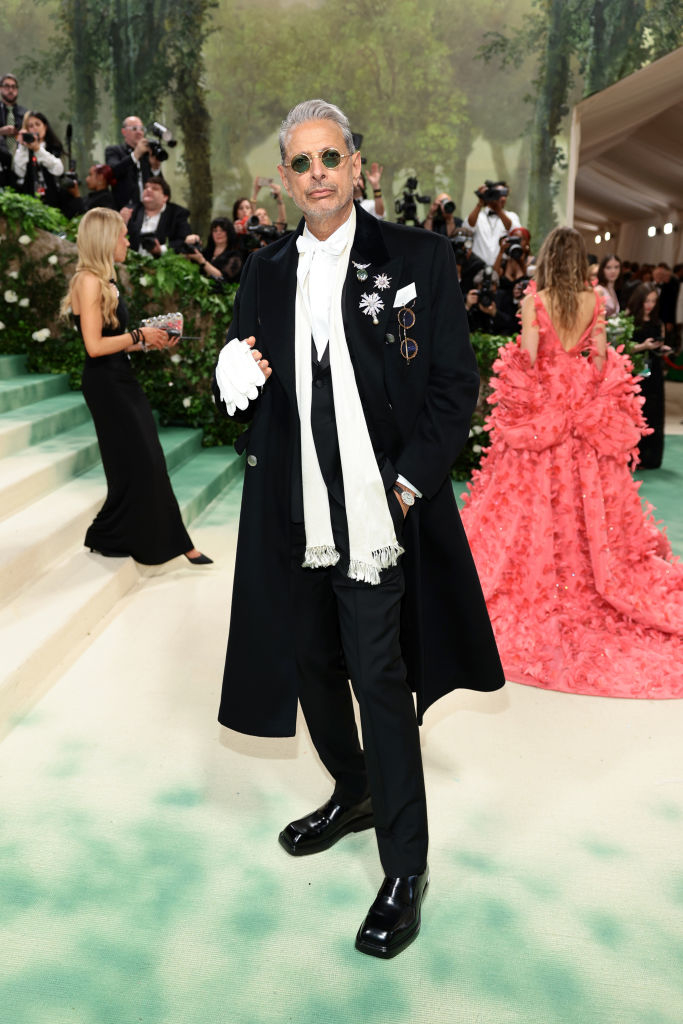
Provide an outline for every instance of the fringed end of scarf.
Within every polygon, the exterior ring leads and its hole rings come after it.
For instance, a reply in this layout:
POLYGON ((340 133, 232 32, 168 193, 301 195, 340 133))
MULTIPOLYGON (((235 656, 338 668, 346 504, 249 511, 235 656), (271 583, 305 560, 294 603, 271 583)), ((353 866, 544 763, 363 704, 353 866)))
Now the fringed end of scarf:
POLYGON ((397 542, 372 552, 372 564, 358 559, 351 559, 348 572, 348 578, 374 585, 380 584, 380 570, 396 565, 399 557, 404 553, 404 549, 397 542))
POLYGON ((302 567, 315 569, 333 566, 339 561, 340 555, 332 545, 320 545, 306 548, 302 567))

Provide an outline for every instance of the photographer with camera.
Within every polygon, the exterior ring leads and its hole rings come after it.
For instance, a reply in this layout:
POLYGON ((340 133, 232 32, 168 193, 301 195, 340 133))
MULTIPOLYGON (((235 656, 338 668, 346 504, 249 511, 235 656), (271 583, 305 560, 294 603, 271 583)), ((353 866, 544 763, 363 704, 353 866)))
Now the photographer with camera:
POLYGON ((454 216, 456 205, 448 193, 443 192, 436 197, 431 205, 423 225, 425 229, 451 238, 455 236, 457 228, 463 224, 462 219, 454 216))
POLYGON ((458 279, 463 297, 474 287, 474 278, 479 271, 485 268, 485 263, 472 252, 473 230, 466 225, 461 224, 457 226, 455 234, 449 238, 455 254, 458 279))
POLYGON ((144 186, 150 177, 161 175, 161 161, 158 155, 153 152, 151 143, 145 136, 145 128, 139 116, 131 115, 124 119, 121 130, 125 142, 121 145, 110 145, 105 148, 105 162, 112 170, 116 183, 113 188, 114 199, 117 209, 140 202, 144 186))
POLYGON ((468 224, 474 229, 473 250, 487 265, 493 266, 499 254, 501 236, 511 233, 513 228, 520 227, 520 220, 517 213, 505 210, 509 189, 504 181, 494 182, 487 180, 475 192, 478 202, 467 218, 468 224))
POLYGON ((105 207, 111 209, 117 209, 111 187, 114 182, 113 172, 107 164, 96 164, 91 166, 85 179, 85 183, 89 191, 86 197, 81 197, 79 185, 77 179, 69 191, 74 200, 72 216, 76 216, 96 207, 105 207))
POLYGON ((467 292, 465 296, 465 303, 470 331, 488 334, 505 334, 507 323, 500 315, 496 301, 499 282, 499 276, 491 266, 486 266, 475 275, 474 282, 475 287, 467 292))
POLYGON ((530 233, 525 227, 514 228, 500 239, 499 254, 492 268, 500 275, 496 303, 499 319, 507 325, 501 333, 513 335, 519 331, 518 311, 527 285, 530 279, 528 268, 530 257, 530 233))
POLYGON ((218 217, 211 221, 209 239, 205 248, 201 250, 200 243, 184 244, 180 253, 199 265, 201 272, 214 281, 219 288, 225 283, 239 282, 243 264, 242 254, 239 249, 237 236, 232 223, 227 217, 218 217))
POLYGON ((197 245, 200 241, 199 235, 190 232, 188 210, 170 201, 171 194, 170 185, 160 176, 148 180, 143 190, 141 202, 131 209, 123 207, 121 214, 127 224, 131 249, 140 252, 146 251, 157 258, 170 248, 178 252, 185 246, 197 245))
POLYGON ((275 182, 274 179, 257 176, 254 181, 251 200, 250 200, 254 215, 258 217, 259 223, 264 226, 274 226, 277 230, 278 234, 282 234, 286 229, 286 212, 281 185, 275 182), (277 205, 278 217, 274 224, 263 207, 257 207, 258 192, 264 187, 268 188, 277 205))
POLYGON ((0 79, 0 186, 15 186, 15 180, 12 170, 12 162, 17 146, 16 136, 27 110, 18 104, 18 81, 14 74, 7 72, 0 79))
POLYGON ((64 165, 61 158, 63 150, 61 143, 51 128, 45 115, 36 111, 27 111, 24 116, 21 130, 16 135, 17 146, 12 163, 12 169, 17 181, 17 190, 41 199, 46 205, 61 208, 63 202, 58 180, 64 173, 64 165))

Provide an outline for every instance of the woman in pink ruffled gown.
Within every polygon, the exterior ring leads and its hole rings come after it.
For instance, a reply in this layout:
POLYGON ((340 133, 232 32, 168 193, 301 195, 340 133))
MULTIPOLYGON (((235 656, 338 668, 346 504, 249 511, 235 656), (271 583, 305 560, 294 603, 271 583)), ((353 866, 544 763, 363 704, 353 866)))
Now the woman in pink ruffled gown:
POLYGON ((548 236, 539 253, 536 279, 522 305, 522 337, 502 348, 495 366, 489 425, 492 443, 470 485, 462 518, 478 568, 507 679, 549 689, 615 697, 666 698, 683 697, 683 565, 673 558, 668 541, 656 526, 650 505, 643 511, 630 468, 643 430, 642 399, 628 358, 606 345, 600 298, 586 283, 587 265, 584 242, 574 229, 557 228, 548 236))

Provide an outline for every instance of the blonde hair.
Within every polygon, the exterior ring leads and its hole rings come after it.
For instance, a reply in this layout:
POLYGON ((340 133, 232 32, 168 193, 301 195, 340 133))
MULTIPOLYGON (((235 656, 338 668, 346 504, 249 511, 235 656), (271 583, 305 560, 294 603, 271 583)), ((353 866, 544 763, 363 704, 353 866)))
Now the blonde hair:
POLYGON ((114 262, 113 258, 115 247, 125 222, 117 211, 103 207, 96 207, 87 212, 80 222, 77 234, 78 261, 75 273, 70 283, 68 292, 61 302, 60 310, 61 316, 67 316, 70 310, 72 294, 80 273, 89 272, 99 280, 101 288, 101 310, 104 325, 118 327, 119 323, 116 314, 118 299, 115 291, 110 285, 115 276, 114 262))
POLYGON ((588 260, 584 241, 579 232, 570 227, 559 227, 551 231, 542 244, 537 259, 535 278, 538 291, 546 290, 548 294, 549 313, 560 327, 571 328, 575 325, 579 312, 579 294, 590 289, 587 282, 588 272, 588 260))

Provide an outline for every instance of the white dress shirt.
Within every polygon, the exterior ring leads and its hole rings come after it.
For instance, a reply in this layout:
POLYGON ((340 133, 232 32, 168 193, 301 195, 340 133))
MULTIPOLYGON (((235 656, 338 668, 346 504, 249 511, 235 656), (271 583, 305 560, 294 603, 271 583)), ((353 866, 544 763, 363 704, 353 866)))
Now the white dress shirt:
MULTIPOLYGON (((316 238, 305 224, 302 236, 306 243, 306 250, 299 253, 299 269, 304 272, 305 262, 310 262, 302 287, 304 298, 308 305, 313 339, 318 359, 321 359, 329 340, 332 290, 338 263, 347 241, 351 224, 350 216, 327 240, 321 241, 316 238)), ((415 492, 417 497, 423 496, 409 481, 399 475, 398 480, 402 485, 415 492)))
POLYGON ((511 211, 505 210, 505 215, 511 222, 510 229, 507 229, 498 214, 488 207, 484 207, 479 213, 474 228, 472 251, 483 260, 489 267, 494 264, 500 251, 500 239, 511 230, 516 227, 520 227, 521 223, 518 215, 511 211))

